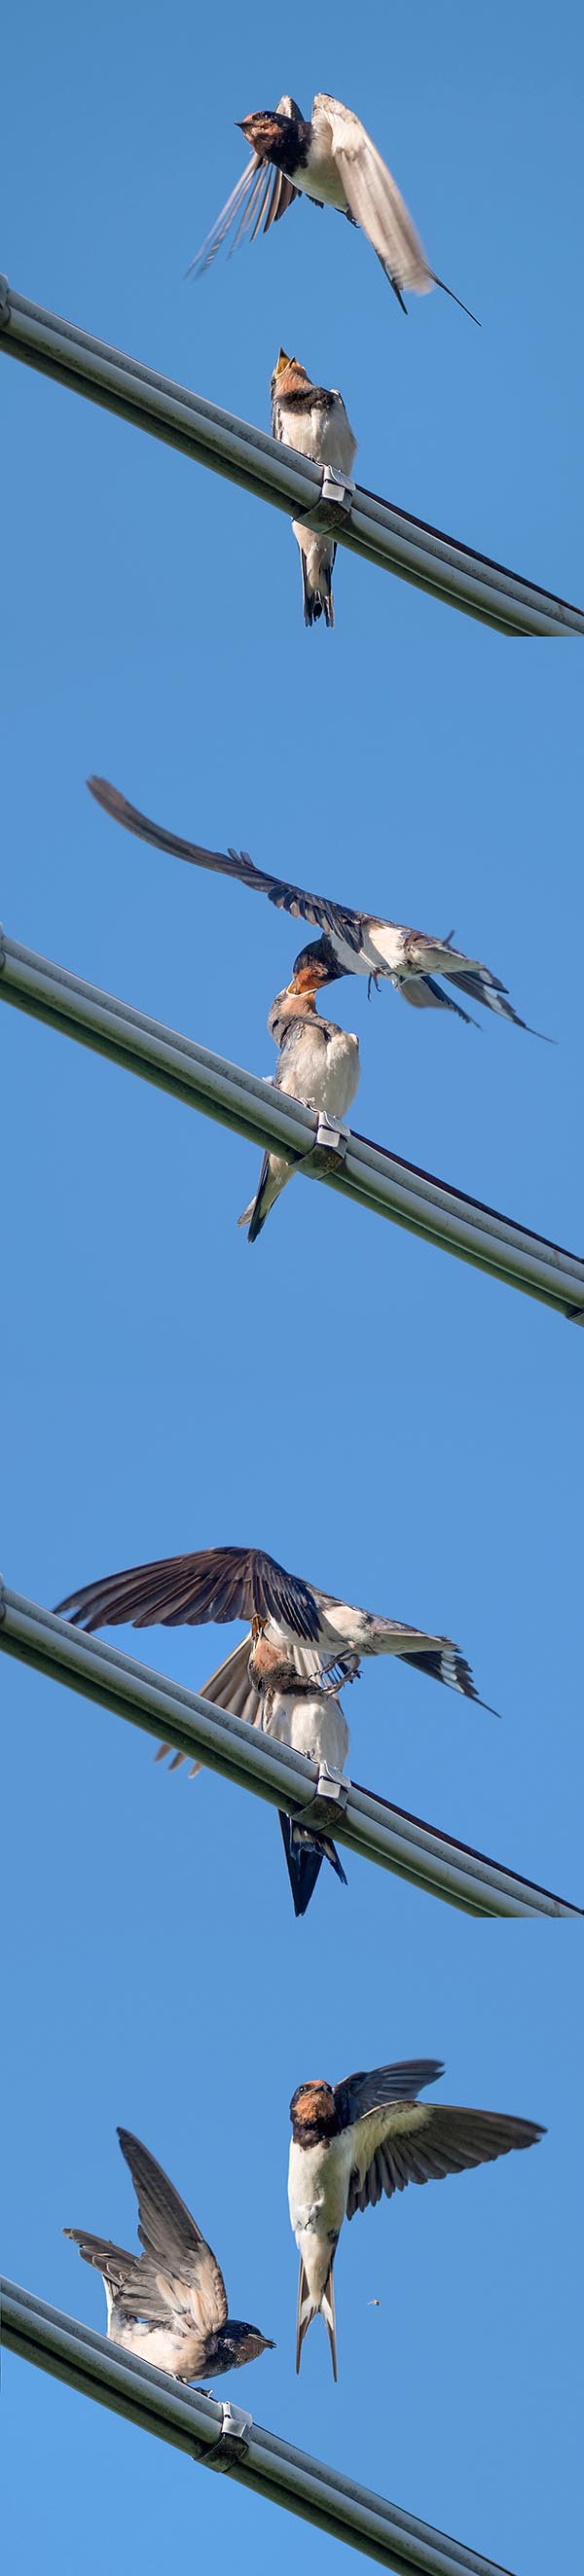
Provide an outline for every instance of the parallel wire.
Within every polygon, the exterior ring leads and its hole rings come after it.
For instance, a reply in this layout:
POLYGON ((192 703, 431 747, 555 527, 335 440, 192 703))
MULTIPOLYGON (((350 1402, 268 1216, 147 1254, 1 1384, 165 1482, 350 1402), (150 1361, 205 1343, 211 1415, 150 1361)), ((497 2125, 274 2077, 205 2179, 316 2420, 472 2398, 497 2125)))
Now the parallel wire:
POLYGON ((495 1917, 576 1916, 581 1909, 344 1778, 329 1798, 318 1792, 319 1766, 194 1693, 0 1584, 0 1649, 85 1696, 187 1756, 220 1773, 276 1807, 312 1823, 361 1856, 471 1914, 495 1917))
MULTIPOLYGON (((0 352, 44 373, 121 416, 290 515, 306 517, 319 509, 323 485, 322 469, 251 426, 17 293, 4 275, 0 279, 0 352)), ((509 635, 584 635, 584 612, 357 485, 347 513, 337 506, 333 521, 338 541, 377 565, 509 635)))
POLYGON ((216 2471, 225 2472, 268 2499, 370 2557, 399 2576, 508 2576, 508 2572, 258 2425, 242 2409, 232 2409, 181 2385, 6 2279, 1 2281, 2 2335, 5 2347, 216 2471))
POLYGON ((308 1179, 322 1179, 355 1201, 555 1309, 573 1322, 584 1323, 584 1260, 499 1214, 385 1149, 349 1130, 338 1151, 319 1129, 315 1114, 268 1082, 228 1062, 11 939, 0 930, 0 999, 38 1018, 129 1069, 265 1149, 278 1148, 308 1179))

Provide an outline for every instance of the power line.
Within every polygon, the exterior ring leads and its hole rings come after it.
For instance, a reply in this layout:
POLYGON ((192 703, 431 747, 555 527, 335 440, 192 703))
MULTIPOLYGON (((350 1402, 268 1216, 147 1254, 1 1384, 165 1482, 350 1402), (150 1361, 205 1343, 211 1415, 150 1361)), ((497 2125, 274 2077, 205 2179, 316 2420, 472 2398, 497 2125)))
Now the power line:
POLYGON ((335 1131, 291 1097, 276 1090, 273 1084, 223 1059, 11 939, 0 930, 0 997, 129 1069, 265 1149, 276 1147, 307 1177, 322 1179, 355 1201, 546 1304, 576 1323, 584 1323, 584 1260, 510 1220, 353 1131, 335 1131))
POLYGON ((2 2338, 6 2348, 216 2471, 229 2473, 237 2481, 394 2571, 394 2576, 509 2576, 503 2569, 256 2424, 250 2414, 186 2388, 6 2279, 0 2281, 2 2304, 2 2338))
POLYGON ((356 485, 336 486, 335 477, 265 434, 15 292, 4 275, 0 279, 0 352, 48 375, 126 419, 285 512, 324 527, 328 519, 339 542, 381 568, 399 576, 508 635, 584 635, 584 612, 356 485))
POLYGON ((353 1851, 469 1913, 499 1917, 573 1916, 581 1910, 339 1775, 330 1772, 204 1699, 0 1584, 0 1649, 86 1696, 187 1756, 220 1773, 273 1805, 314 1824, 353 1851))

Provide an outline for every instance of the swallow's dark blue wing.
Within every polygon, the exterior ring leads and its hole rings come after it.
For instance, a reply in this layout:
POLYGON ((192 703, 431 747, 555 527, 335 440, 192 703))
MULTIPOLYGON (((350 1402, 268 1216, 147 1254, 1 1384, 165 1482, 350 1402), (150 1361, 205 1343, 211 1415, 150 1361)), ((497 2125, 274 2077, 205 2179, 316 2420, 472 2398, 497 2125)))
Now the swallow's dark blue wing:
POLYGON ((274 905, 322 930, 336 931, 358 952, 362 941, 363 915, 328 898, 312 893, 256 867, 247 852, 214 852, 172 833, 143 814, 106 780, 92 775, 87 783, 96 801, 112 818, 138 837, 164 852, 214 873, 221 873, 254 890, 262 891, 274 905))
POLYGON ((421 2089, 437 2080, 444 2074, 444 2067, 441 2061, 421 2060, 394 2063, 368 2072, 355 2073, 333 2088, 342 2128, 351 2126, 368 2112, 393 2102, 414 2100, 421 2089))
POLYGON ((413 2183, 420 2185, 481 2165, 511 2151, 532 2146, 545 2133, 538 2124, 511 2116, 453 2106, 394 2101, 381 2108, 374 2107, 355 2128, 355 2162, 350 2179, 346 2216, 375 2205, 383 2194, 389 2197, 413 2183))
POLYGON ((57 1605, 60 1613, 90 1633, 103 1625, 128 1623, 136 1626, 223 1623, 233 1619, 282 1621, 304 1640, 316 1642, 319 1632, 319 1614, 308 1584, 288 1572, 264 1551, 233 1546, 211 1549, 129 1568, 81 1588, 57 1605))

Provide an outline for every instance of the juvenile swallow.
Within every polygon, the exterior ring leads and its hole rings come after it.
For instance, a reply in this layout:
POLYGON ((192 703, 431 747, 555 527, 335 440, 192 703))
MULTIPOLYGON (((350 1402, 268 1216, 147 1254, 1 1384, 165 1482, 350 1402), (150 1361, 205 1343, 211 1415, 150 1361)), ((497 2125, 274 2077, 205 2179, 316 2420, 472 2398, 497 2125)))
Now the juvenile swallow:
MULTIPOLYGON (((272 436, 284 444, 349 478, 358 449, 340 392, 313 385, 302 365, 281 349, 270 383, 272 436)), ((293 519, 292 529, 298 543, 301 564, 304 622, 309 628, 324 614, 325 624, 331 629, 335 622, 332 588, 332 575, 337 549, 333 536, 315 532, 293 519)))
POLYGON ((404 292, 425 294, 438 285, 475 323, 477 319, 429 265, 412 220, 394 180, 358 116, 339 101, 323 93, 314 97, 311 121, 305 120, 295 100, 284 94, 274 111, 256 111, 239 122, 252 157, 186 274, 205 271, 234 227, 232 249, 247 232, 253 241, 262 226, 266 232, 301 194, 322 208, 326 203, 364 231, 404 313, 404 292))
POLYGON ((183 2382, 218 2376, 253 2359, 275 2345, 251 2325, 229 2318, 224 2280, 217 2260, 162 2168, 135 2136, 120 2127, 117 2133, 138 2200, 138 2235, 144 2251, 138 2256, 83 2230, 66 2228, 62 2232, 77 2244, 82 2258, 102 2273, 107 2303, 107 2336, 115 2343, 183 2382))
MULTIPOLYGON (((332 979, 326 963, 318 957, 311 959, 284 991, 277 995, 269 1013, 267 1027, 279 1051, 277 1067, 273 1077, 274 1086, 315 1111, 324 1112, 333 1120, 342 1120, 354 1098, 360 1077, 358 1038, 318 1014, 316 1007, 316 989, 332 979)), ((248 1242, 255 1243, 279 1194, 293 1175, 294 1166, 280 1154, 269 1152, 264 1155, 256 1194, 238 1220, 239 1225, 248 1227, 248 1242)))
POLYGON ((289 2106, 292 2125, 288 2183, 290 2219, 300 2255, 295 2369, 299 2371, 303 2340, 315 2314, 322 2312, 327 2330, 335 2381, 337 2373, 333 2270, 336 2249, 343 2220, 412 2183, 420 2184, 491 2161, 513 2149, 531 2147, 545 2132, 539 2125, 512 2116, 417 2101, 419 2091, 442 2075, 444 2069, 438 2061, 413 2061, 355 2074, 334 2087, 321 2080, 299 2085, 289 2106))
MULTIPOLYGON (((246 1718, 271 1737, 334 1771, 343 1772, 349 1749, 349 1731, 338 1697, 339 1682, 322 1681, 298 1670, 300 1662, 313 1665, 316 1659, 298 1647, 295 1660, 289 1650, 260 1628, 254 1641, 249 1636, 205 1686, 205 1696, 234 1714, 246 1718)), ((278 1811, 295 1913, 300 1918, 307 1910, 325 1857, 344 1886, 348 1883, 332 1839, 284 1812, 278 1811)), ((188 1757, 162 1742, 155 1756, 156 1763, 168 1757, 170 1771, 177 1770, 188 1757)), ((202 1765, 197 1759, 189 1768, 189 1780, 198 1775, 202 1765)), ((354 1678, 349 1672, 340 1679, 354 1678)))
POLYGON ((385 980, 412 1005, 448 1008, 470 1025, 470 1016, 435 980, 437 973, 472 1000, 532 1034, 536 1034, 514 1010, 503 982, 483 964, 452 947, 453 934, 438 937, 351 908, 328 897, 312 893, 257 867, 245 851, 214 852, 180 837, 148 818, 105 779, 93 776, 87 782, 95 801, 119 824, 157 849, 265 894, 275 907, 318 928, 322 936, 299 953, 293 969, 293 977, 320 963, 329 977, 356 973, 376 987, 385 980))
POLYGON ((131 1624, 137 1628, 247 1621, 248 1634, 212 1676, 204 1692, 215 1704, 253 1724, 261 1724, 261 1691, 256 1680, 255 1655, 261 1636, 286 1651, 286 1659, 303 1679, 341 1683, 357 1674, 362 1656, 391 1654, 482 1706, 467 1659, 452 1640, 350 1605, 285 1570, 269 1553, 252 1547, 228 1546, 199 1551, 130 1568, 84 1586, 60 1602, 58 1612, 90 1634, 103 1625, 131 1624))

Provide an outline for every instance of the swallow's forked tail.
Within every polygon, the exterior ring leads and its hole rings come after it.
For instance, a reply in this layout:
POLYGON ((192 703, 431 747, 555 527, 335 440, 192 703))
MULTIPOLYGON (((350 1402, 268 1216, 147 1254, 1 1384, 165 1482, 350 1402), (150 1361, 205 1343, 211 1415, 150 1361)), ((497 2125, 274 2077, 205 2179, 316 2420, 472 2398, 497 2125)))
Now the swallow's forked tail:
POLYGON ((299 2374, 303 2341, 313 2319, 320 2309, 326 2326, 331 2354, 333 2377, 337 2382, 337 2361, 333 2271, 335 2247, 333 2247, 329 2269, 319 2302, 314 2300, 310 2291, 302 2258, 300 2259, 298 2293, 296 2345, 296 2374, 299 2374))
POLYGON ((255 1242, 262 1230, 268 1215, 278 1196, 291 1176, 291 1166, 279 1156, 265 1154, 262 1165, 256 1195, 239 1217, 238 1222, 239 1227, 247 1226, 249 1243, 255 1242))
POLYGON ((333 628, 335 623, 332 583, 332 574, 336 551, 336 546, 313 537, 308 549, 301 545, 300 549, 302 580, 304 623, 310 627, 324 614, 326 627, 333 628))
POLYGON ((318 1836, 285 1813, 278 1811, 296 1918, 305 1916, 313 1894, 324 1858, 328 1860, 343 1884, 347 1884, 346 1877, 333 1842, 327 1836, 318 1836))

